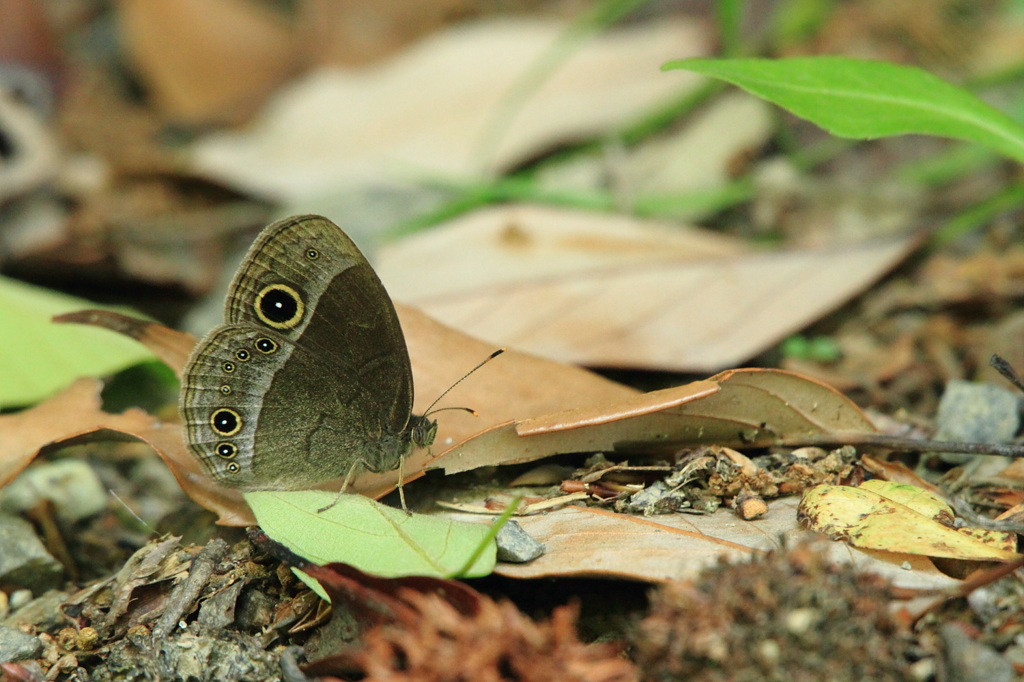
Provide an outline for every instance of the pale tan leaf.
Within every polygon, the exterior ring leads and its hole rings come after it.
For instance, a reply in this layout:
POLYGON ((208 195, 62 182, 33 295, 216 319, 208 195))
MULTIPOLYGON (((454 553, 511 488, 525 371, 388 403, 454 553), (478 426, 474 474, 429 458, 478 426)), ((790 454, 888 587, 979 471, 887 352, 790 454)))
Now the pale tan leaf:
POLYGON ((752 158, 771 137, 776 127, 774 112, 766 101, 743 92, 729 92, 696 114, 692 121, 673 135, 647 140, 625 158, 620 179, 635 197, 685 193, 720 188, 733 181, 737 159, 752 158))
MULTIPOLYGON (((721 509, 710 515, 667 514, 650 517, 636 517, 590 508, 570 507, 545 514, 516 518, 521 526, 535 539, 545 544, 547 552, 539 558, 526 564, 498 564, 495 572, 510 577, 527 578, 587 575, 653 581, 696 578, 699 572, 725 557, 742 559, 754 552, 777 549, 806 535, 796 521, 797 498, 770 501, 768 515, 754 521, 741 521, 732 510, 721 509)), ((959 582, 942 574, 926 558, 900 554, 860 552, 841 543, 831 543, 828 556, 889 577, 899 587, 939 589, 959 582)))
POLYGON ((481 339, 561 361, 592 366, 618 366, 679 371, 713 371, 742 363, 852 298, 906 256, 918 244, 916 238, 906 237, 832 249, 745 254, 727 241, 687 230, 673 237, 660 225, 555 209, 505 207, 487 210, 480 216, 467 216, 392 247, 382 255, 378 271, 394 297, 421 309, 442 322, 481 339), (593 224, 595 238, 586 239, 586 224, 593 224))
POLYGON ((699 82, 689 74, 660 72, 660 65, 668 59, 707 53, 699 25, 677 21, 642 24, 613 30, 582 45, 517 109, 508 109, 511 90, 558 38, 565 25, 545 19, 507 18, 458 25, 436 34, 391 59, 367 68, 320 69, 279 92, 256 124, 248 131, 210 135, 193 146, 194 171, 265 196, 291 200, 318 195, 343 185, 363 185, 396 178, 476 175, 506 169, 559 143, 587 138, 634 120, 643 112, 699 82), (493 130, 497 134, 492 145, 487 143, 493 130), (506 123, 504 112, 516 114, 506 123))
POLYGON ((492 206, 460 216, 441 227, 423 231, 381 248, 375 259, 375 269, 393 298, 408 302, 443 299, 454 293, 515 287, 533 281, 564 280, 594 272, 616 272, 625 267, 644 268, 658 264, 677 264, 723 259, 751 254, 745 241, 707 230, 609 213, 600 213, 526 204, 492 206))

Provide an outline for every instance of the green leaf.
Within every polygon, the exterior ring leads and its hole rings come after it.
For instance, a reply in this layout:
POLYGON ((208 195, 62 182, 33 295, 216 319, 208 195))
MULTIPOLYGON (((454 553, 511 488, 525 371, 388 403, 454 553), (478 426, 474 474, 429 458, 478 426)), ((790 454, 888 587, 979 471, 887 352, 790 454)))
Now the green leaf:
POLYGON ((971 93, 916 67, 842 57, 826 56, 779 59, 735 59, 731 60, 687 59, 667 63, 662 69, 685 69, 726 81, 776 104, 840 137, 867 139, 904 134, 926 134, 973 141, 986 145, 1015 160, 1024 162, 1024 127, 971 93))
POLYGON ((401 510, 386 506, 359 495, 342 495, 334 506, 320 514, 319 509, 333 502, 338 494, 322 491, 291 491, 287 492, 251 492, 243 495, 266 534, 306 559, 318 564, 343 562, 365 572, 385 577, 419 575, 450 578, 461 569, 484 541, 488 544, 469 570, 457 577, 478 577, 490 574, 496 562, 496 543, 487 537, 491 529, 487 524, 467 523, 421 514, 410 515, 401 510))
POLYGON ((50 320, 54 315, 84 309, 101 307, 91 302, 0 276, 0 408, 28 405, 48 397, 82 376, 105 376, 144 361, 153 360, 153 354, 138 342, 107 330, 83 325, 55 324, 50 320))

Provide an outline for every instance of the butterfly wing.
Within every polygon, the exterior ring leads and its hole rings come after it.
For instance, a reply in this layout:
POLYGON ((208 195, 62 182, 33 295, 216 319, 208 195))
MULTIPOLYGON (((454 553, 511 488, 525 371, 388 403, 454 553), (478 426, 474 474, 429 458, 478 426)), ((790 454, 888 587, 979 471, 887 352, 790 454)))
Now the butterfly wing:
POLYGON ((199 344, 188 365, 182 395, 182 412, 192 450, 220 481, 243 489, 296 488, 345 475, 358 462, 375 471, 395 469, 408 450, 413 388, 408 354, 394 306, 372 268, 350 239, 334 223, 317 216, 299 216, 270 225, 257 239, 229 288, 224 326, 215 330, 199 344))

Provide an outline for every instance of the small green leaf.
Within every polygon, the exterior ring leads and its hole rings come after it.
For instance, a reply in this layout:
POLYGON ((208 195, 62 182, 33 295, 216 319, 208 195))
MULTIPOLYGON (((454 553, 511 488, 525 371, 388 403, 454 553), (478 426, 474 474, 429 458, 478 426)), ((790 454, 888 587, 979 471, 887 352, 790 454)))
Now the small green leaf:
POLYGON ((107 330, 83 325, 55 324, 50 320, 54 315, 84 309, 101 307, 92 302, 6 278, 0 277, 0 394, 0 408, 28 405, 48 397, 82 376, 106 376, 143 361, 152 360, 154 355, 138 342, 107 330))
MULTIPOLYGON (((464 566, 490 532, 490 525, 459 522, 444 518, 418 514, 411 515, 358 495, 342 495, 334 506, 321 513, 317 510, 335 501, 337 494, 323 491, 291 491, 287 492, 251 492, 243 495, 266 534, 306 559, 318 564, 343 562, 365 572, 385 577, 420 575, 438 577, 451 577, 464 566)), ((496 560, 496 546, 492 537, 471 568, 457 577, 477 577, 487 575, 492 571, 496 560)))
POLYGON ((778 59, 734 59, 730 60, 686 59, 664 64, 663 69, 685 69, 726 81, 776 104, 840 137, 867 139, 904 134, 926 134, 978 142, 1024 163, 1024 127, 971 93, 916 67, 833 56, 778 59))

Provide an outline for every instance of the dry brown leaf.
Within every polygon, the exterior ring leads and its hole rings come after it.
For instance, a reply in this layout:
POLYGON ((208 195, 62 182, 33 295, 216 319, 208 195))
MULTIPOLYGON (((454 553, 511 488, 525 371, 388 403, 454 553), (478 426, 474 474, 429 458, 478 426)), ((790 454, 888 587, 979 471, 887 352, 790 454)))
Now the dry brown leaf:
POLYGON ((946 493, 936 486, 923 479, 911 469, 901 462, 896 461, 892 462, 879 459, 870 455, 862 454, 860 460, 861 466, 877 478, 888 481, 916 486, 929 491, 939 498, 946 499, 946 493))
MULTIPOLYGON (((453 402, 464 398, 480 416, 448 411, 440 421, 436 446, 440 450, 451 444, 460 443, 433 460, 429 450, 416 450, 404 464, 406 480, 417 479, 428 465, 451 473, 488 465, 527 461, 563 452, 612 450, 627 443, 750 445, 795 442, 818 435, 872 432, 873 426, 854 404, 831 388, 788 372, 750 369, 728 371, 710 380, 644 395, 582 369, 512 352, 500 356, 460 385, 452 394, 453 402), (515 416, 537 415, 513 422, 515 416)), ((401 306, 397 307, 409 347, 417 389, 417 410, 421 411, 480 358, 489 354, 491 347, 445 327, 416 310, 401 306)), ((123 424, 100 410, 98 404, 87 403, 68 416, 72 419, 85 419, 94 426, 70 435, 110 427, 150 442, 167 463, 186 493, 230 523, 250 518, 238 496, 205 476, 185 445, 182 428, 156 424, 123 424)), ((142 340, 158 340, 165 357, 182 358, 194 342, 189 335, 150 333, 147 328, 119 323, 114 324, 142 340), (180 346, 168 355, 166 345, 180 346)), ((352 491, 378 497, 396 486, 398 471, 362 475, 353 482, 352 491)), ((47 436, 36 448, 68 438, 65 424, 57 421, 58 435, 47 436)), ((104 324, 110 321, 106 316, 83 316, 88 322, 104 324)), ((22 446, 21 467, 36 453, 22 446)), ((340 479, 320 487, 337 490, 340 479)))
POLYGON ((582 406, 565 411, 495 426, 446 452, 430 463, 430 468, 442 468, 449 474, 490 465, 526 462, 559 453, 615 450, 617 446, 644 443, 684 447, 705 444, 745 447, 812 441, 818 436, 876 432, 872 424, 854 403, 830 387, 794 373, 757 368, 729 370, 704 381, 638 395, 615 404, 605 403, 590 407, 582 406))
POLYGON ((436 34, 387 61, 362 69, 320 69, 278 93, 257 123, 247 132, 211 134, 193 147, 193 169, 199 173, 266 196, 293 200, 330 193, 345 185, 363 186, 406 177, 466 177, 509 168, 559 143, 588 138, 635 120, 641 113, 700 81, 692 74, 662 74, 660 67, 665 60, 707 53, 704 33, 696 23, 673 21, 633 25, 608 32, 581 45, 518 109, 506 99, 520 80, 559 37, 565 26, 559 22, 526 17, 465 23, 436 34))
POLYGON ((121 414, 113 414, 102 411, 100 396, 102 383, 95 379, 83 377, 62 392, 30 409, 10 415, 0 415, 0 485, 7 483, 29 464, 43 447, 102 430, 109 430, 130 435, 148 443, 163 457, 186 493, 201 505, 220 515, 219 523, 226 525, 250 525, 256 522, 238 492, 219 486, 203 474, 196 459, 188 455, 180 425, 164 423, 139 409, 131 409, 121 414))
POLYGON ((253 112, 267 95, 295 69, 295 42, 282 17, 262 4, 241 0, 179 0, 170 4, 145 0, 121 0, 118 4, 121 32, 131 60, 152 92, 155 103, 167 117, 185 123, 237 122, 253 112))
POLYGON ((919 241, 912 236, 834 249, 751 254, 723 239, 691 230, 672 236, 661 224, 554 209, 514 206, 489 209, 395 245, 383 253, 378 271, 393 296, 472 336, 560 361, 593 366, 619 366, 680 371, 713 371, 740 364, 844 303, 909 254, 919 241), (588 239, 587 225, 597 234, 588 239))
POLYGON ((156 356, 173 370, 176 376, 180 378, 185 364, 197 340, 193 335, 178 331, 144 320, 104 310, 84 310, 55 316, 52 321, 56 323, 84 324, 106 328, 137 340, 151 350, 156 356))

